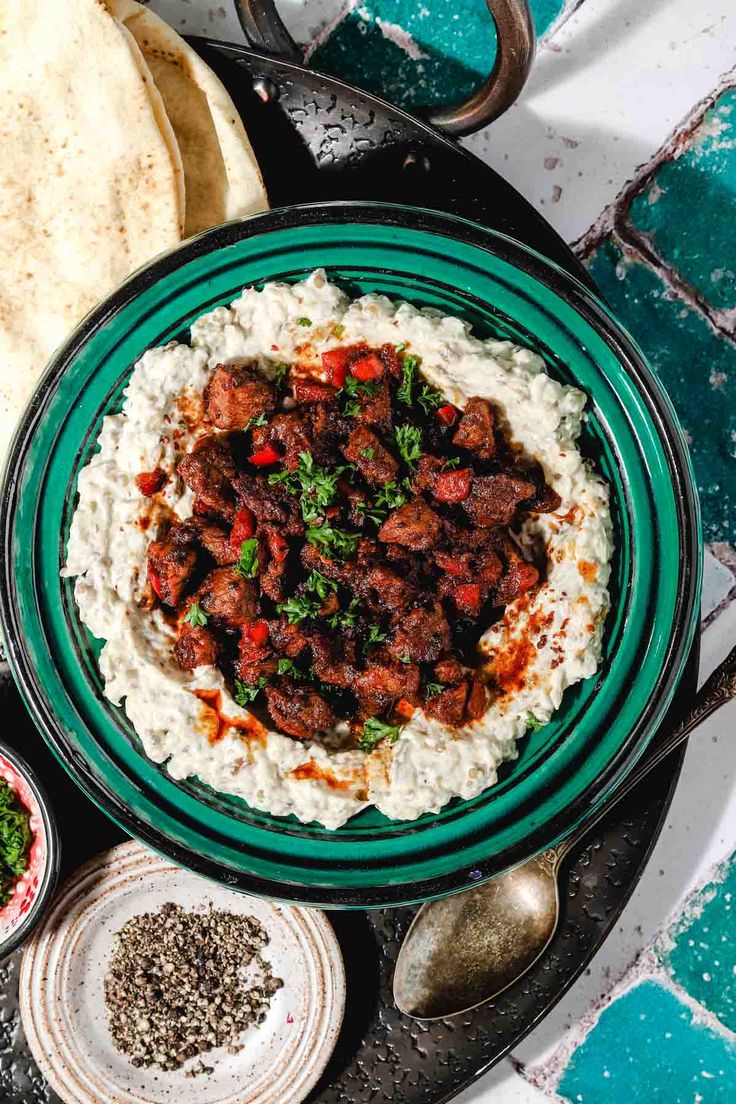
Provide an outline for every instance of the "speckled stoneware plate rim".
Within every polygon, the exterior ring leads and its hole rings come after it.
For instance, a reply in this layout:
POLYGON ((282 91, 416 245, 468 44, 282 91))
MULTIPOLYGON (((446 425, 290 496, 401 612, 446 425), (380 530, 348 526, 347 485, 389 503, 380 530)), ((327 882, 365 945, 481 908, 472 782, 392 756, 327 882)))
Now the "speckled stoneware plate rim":
POLYGON ((35 1060, 54 1091, 69 1104, 139 1104, 169 1100, 182 1104, 300 1104, 318 1082, 332 1053, 343 1021, 347 983, 339 944, 326 915, 316 910, 285 906, 234 892, 179 868, 133 840, 104 852, 77 869, 62 885, 45 920, 23 953, 19 982, 20 1008, 24 1031, 35 1060), (186 1072, 199 1065, 200 1058, 191 1059, 181 1071, 139 1070, 115 1052, 107 1027, 102 1030, 103 1046, 94 1037, 107 1018, 102 1002, 102 976, 115 932, 128 916, 160 907, 169 898, 196 910, 208 905, 245 914, 256 913, 272 938, 263 953, 285 985, 273 996, 264 1024, 247 1030, 242 1051, 230 1057, 223 1049, 200 1056, 203 1063, 216 1069, 212 1076, 188 1077, 186 1072), (84 992, 93 978, 92 998, 84 992), (159 1095, 149 1095, 154 1085, 160 1085, 159 1095), (104 1065, 112 1054, 116 1065, 104 1065), (74 982, 75 967, 83 977, 74 982))
MULTIPOLYGON (((563 837, 608 795, 646 747, 675 691, 696 629, 702 554, 699 542, 699 511, 686 444, 668 398, 638 349, 600 301, 568 273, 524 245, 460 217, 396 205, 350 201, 278 209, 246 221, 223 225, 194 239, 140 271, 88 317, 53 360, 36 393, 16 437, 3 494, 3 569, 0 575, 0 610, 14 676, 41 730, 59 758, 88 795, 126 829, 182 864, 244 890, 295 902, 342 907, 370 907, 416 901, 458 890, 473 882, 493 876, 563 837), (556 308, 585 330, 618 363, 618 383, 625 381, 656 439, 677 529, 677 591, 667 629, 661 628, 663 661, 635 723, 607 763, 574 801, 565 803, 553 816, 525 815, 525 832, 515 841, 492 850, 477 831, 459 839, 473 843, 442 869, 436 868, 439 834, 435 832, 427 863, 414 866, 425 873, 409 875, 401 860, 374 873, 355 851, 355 867, 362 875, 349 881, 339 860, 323 859, 330 876, 313 872, 314 860, 278 872, 268 853, 264 866, 256 849, 241 846, 237 863, 231 862, 232 844, 222 844, 223 819, 212 811, 208 847, 219 849, 220 859, 182 842, 190 828, 185 816, 176 833, 163 830, 159 792, 156 821, 144 820, 87 761, 70 734, 63 731, 35 671, 19 616, 15 573, 9 569, 19 545, 12 543, 19 485, 27 474, 27 449, 64 380, 64 372, 86 346, 126 308, 142 309, 138 300, 159 290, 162 280, 183 281, 182 270, 215 254, 222 269, 229 248, 248 256, 263 251, 287 230, 301 242, 311 234, 327 235, 331 226, 341 238, 351 235, 364 244, 368 229, 379 238, 387 258, 375 271, 390 276, 390 243, 401 238, 432 242, 435 256, 438 236, 456 253, 448 263, 464 274, 471 254, 485 258, 485 266, 518 274, 561 305, 556 308)), ((443 821, 445 810, 431 824, 398 822, 385 838, 403 834, 412 853, 411 835, 443 821)), ((311 829, 285 823, 279 828, 297 847, 311 829)), ((603 675, 591 681, 596 695, 607 684, 603 675)), ((194 317, 218 299, 201 300, 194 317)), ((501 784, 485 792, 493 798, 500 796, 501 784)), ((358 832, 346 830, 345 837, 363 842, 358 832)), ((327 267, 350 269, 347 259, 327 267)), ((252 814, 253 831, 258 837, 258 814, 252 814)), ((266 270, 262 278, 280 278, 266 270)), ((33 610, 25 594, 24 609, 33 610)), ((539 791, 546 801, 547 783, 539 791)))

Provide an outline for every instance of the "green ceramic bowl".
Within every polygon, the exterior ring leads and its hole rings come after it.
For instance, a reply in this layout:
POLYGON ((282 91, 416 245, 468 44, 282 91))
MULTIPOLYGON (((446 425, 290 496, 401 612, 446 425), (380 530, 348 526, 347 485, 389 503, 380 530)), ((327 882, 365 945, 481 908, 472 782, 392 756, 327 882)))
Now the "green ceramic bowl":
POLYGON ((427 899, 491 876, 555 842, 602 802, 642 753, 673 696, 695 630, 701 566, 697 502, 684 441, 665 393, 632 341, 582 285, 522 245, 463 220, 428 211, 373 204, 338 204, 279 210, 206 233, 143 269, 91 314, 55 357, 37 391, 14 442, 3 494, 1 587, 2 623, 13 672, 37 723, 59 758, 89 796, 131 833, 181 864, 236 887, 297 902, 362 907, 427 899), (603 664, 597 676, 569 690, 554 721, 522 742, 518 760, 506 766, 497 785, 471 801, 454 801, 439 813, 411 822, 392 822, 371 809, 337 831, 270 816, 192 780, 178 783, 145 757, 125 713, 105 700, 96 663, 99 645, 79 622, 71 584, 59 579, 80 469, 90 460, 104 415, 117 410, 133 364, 146 348, 186 337, 188 325, 205 311, 234 299, 244 284, 299 279, 319 265, 354 293, 376 291, 467 318, 479 334, 512 338, 540 352, 554 377, 580 386, 591 397, 582 446, 611 485, 616 546, 603 664))

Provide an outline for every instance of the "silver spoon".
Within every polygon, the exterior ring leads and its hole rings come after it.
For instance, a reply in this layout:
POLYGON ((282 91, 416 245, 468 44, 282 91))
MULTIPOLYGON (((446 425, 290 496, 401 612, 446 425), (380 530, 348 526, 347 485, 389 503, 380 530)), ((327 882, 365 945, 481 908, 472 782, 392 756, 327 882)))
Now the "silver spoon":
POLYGON ((494 998, 526 973, 548 947, 559 922, 558 872, 564 859, 617 802, 630 793, 646 775, 687 739, 700 723, 736 695, 736 647, 702 686, 685 718, 657 748, 633 769, 612 797, 595 815, 559 844, 494 879, 469 890, 422 905, 410 927, 397 959, 393 987, 395 1003, 402 1012, 419 1019, 438 1019, 460 1014, 494 998))

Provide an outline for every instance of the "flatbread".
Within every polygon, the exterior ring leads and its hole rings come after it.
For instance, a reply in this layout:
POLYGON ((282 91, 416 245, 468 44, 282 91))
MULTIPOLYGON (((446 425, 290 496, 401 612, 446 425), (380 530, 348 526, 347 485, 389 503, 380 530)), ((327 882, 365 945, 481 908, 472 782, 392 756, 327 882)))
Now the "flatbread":
POLYGON ((175 133, 183 160, 186 196, 184 233, 186 237, 224 221, 253 214, 268 209, 268 199, 256 159, 239 115, 227 91, 213 72, 184 40, 160 18, 134 0, 106 0, 109 10, 134 37, 153 76, 175 133))
POLYGON ((0 460, 4 457, 16 421, 52 352, 81 318, 135 268, 181 241, 181 168, 153 107, 157 97, 134 49, 101 0, 2 0, 0 7, 0 355, 0 460))

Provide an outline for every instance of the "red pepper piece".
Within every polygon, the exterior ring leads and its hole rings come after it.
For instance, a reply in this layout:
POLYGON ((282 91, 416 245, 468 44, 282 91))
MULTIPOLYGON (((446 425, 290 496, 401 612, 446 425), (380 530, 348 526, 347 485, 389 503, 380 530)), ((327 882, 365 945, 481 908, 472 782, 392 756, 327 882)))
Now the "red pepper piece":
POLYGON ((279 453, 272 445, 267 445, 252 454, 249 459, 251 463, 257 466, 267 466, 278 462, 282 459, 279 453))
POLYGON ((286 539, 277 531, 273 527, 268 527, 267 536, 268 550, 273 560, 277 563, 281 563, 287 558, 289 551, 289 545, 286 539))
POLYGON ((150 562, 147 564, 147 578, 154 592, 159 599, 163 601, 160 581, 155 571, 150 562))
POLYGON ((356 360, 352 363, 350 370, 351 374, 357 379, 361 381, 369 381, 381 379, 385 373, 386 367, 382 360, 375 354, 371 353, 356 360))
POLYGON ((163 487, 166 481, 166 476, 164 472, 158 469, 148 472, 142 472, 135 477, 136 484, 141 493, 146 497, 151 497, 163 487))
POLYGON ((269 630, 268 623, 264 620, 257 620, 250 623, 245 629, 245 633, 249 641, 253 644, 260 647, 266 643, 269 639, 269 630))
POLYGON ((367 346, 357 345, 341 346, 323 353, 321 357, 322 365, 329 381, 338 389, 344 385, 350 363, 367 351, 367 346))
POLYGON ((436 415, 441 422, 447 427, 452 426, 457 420, 459 411, 451 404, 445 404, 436 410, 436 415))
POLYGON ((252 512, 249 508, 243 506, 238 509, 235 515, 234 521, 230 536, 230 546, 238 555, 244 541, 249 539, 255 534, 255 518, 252 512))
POLYGON ((460 469, 443 472, 437 476, 433 489, 434 497, 439 501, 445 503, 456 503, 467 499, 470 493, 471 483, 471 474, 469 469, 460 469))
POLYGON ((466 613, 471 616, 477 616, 480 611, 481 599, 481 588, 479 584, 475 583, 463 583, 454 588, 453 595, 456 604, 461 611, 466 613))
POLYGON ((304 404, 329 401, 335 397, 337 391, 332 387, 327 386, 307 380, 297 380, 293 386, 294 397, 296 401, 304 404))

